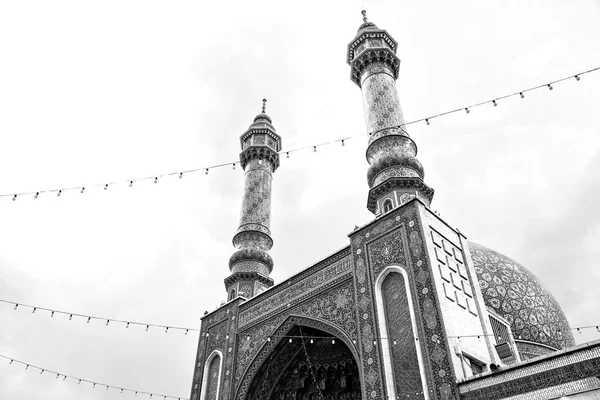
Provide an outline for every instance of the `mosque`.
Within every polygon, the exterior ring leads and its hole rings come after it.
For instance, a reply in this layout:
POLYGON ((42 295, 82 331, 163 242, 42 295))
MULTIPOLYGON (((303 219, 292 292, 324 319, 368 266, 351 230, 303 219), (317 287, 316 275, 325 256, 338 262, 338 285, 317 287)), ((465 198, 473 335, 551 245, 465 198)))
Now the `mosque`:
POLYGON ((272 176, 279 166, 281 139, 264 107, 241 137, 240 163, 246 172, 239 228, 232 239, 236 249, 229 261, 230 275, 224 279, 228 302, 203 317, 191 390, 191 400, 237 399, 244 400, 467 399, 600 399, 600 340, 576 346, 567 319, 557 302, 534 275, 517 262, 482 245, 467 240, 463 234, 429 208, 435 191, 424 182, 424 168, 417 158, 417 146, 406 130, 396 87, 400 62, 394 37, 368 20, 363 10, 363 22, 347 48, 347 61, 351 70, 350 79, 361 89, 369 140, 365 155, 369 164, 367 207, 374 215, 371 222, 349 233, 349 245, 275 286, 269 275, 275 266, 269 252, 274 242, 269 231, 272 176))

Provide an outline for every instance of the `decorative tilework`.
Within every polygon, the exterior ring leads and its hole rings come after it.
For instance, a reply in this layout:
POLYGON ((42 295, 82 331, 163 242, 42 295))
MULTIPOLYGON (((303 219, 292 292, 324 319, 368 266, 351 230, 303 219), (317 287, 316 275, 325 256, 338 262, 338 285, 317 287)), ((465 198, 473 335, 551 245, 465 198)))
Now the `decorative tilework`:
POLYGON ((574 345, 574 340, 567 320, 558 303, 537 278, 528 270, 513 260, 501 254, 473 242, 469 242, 470 252, 486 305, 508 321, 515 339, 523 339, 560 349, 574 345))
POLYGON ((320 271, 316 271, 311 275, 276 293, 272 293, 269 297, 264 298, 256 304, 244 309, 240 317, 240 326, 244 327, 252 323, 256 323, 260 319, 264 319, 268 317, 279 310, 287 308, 289 304, 294 304, 299 301, 308 297, 314 292, 322 289, 333 282, 335 282, 351 271, 350 257, 345 257, 327 266, 320 271))
POLYGON ((365 381, 364 398, 385 398, 380 354, 377 350, 377 342, 373 343, 369 339, 385 335, 377 332, 373 321, 374 309, 372 286, 374 270, 383 268, 385 262, 377 260, 384 257, 385 242, 400 243, 401 249, 395 258, 386 262, 402 262, 406 267, 410 285, 413 288, 417 326, 417 339, 422 352, 425 365, 427 386, 432 391, 429 398, 439 400, 454 400, 455 379, 449 364, 449 349, 444 341, 440 340, 444 334, 444 328, 437 302, 437 294, 431 277, 432 269, 425 254, 423 235, 416 211, 417 203, 412 203, 391 212, 374 223, 351 236, 352 250, 355 262, 356 294, 359 306, 364 303, 365 310, 357 310, 361 340, 361 367, 363 371, 373 370, 377 378, 373 382, 365 381), (366 247, 369 255, 367 264, 359 250, 366 247), (393 238, 392 230, 400 240, 393 238), (382 238, 377 237, 383 233, 382 238))
POLYGON ((318 297, 314 297, 312 302, 304 303, 297 308, 275 318, 268 323, 264 323, 246 332, 241 332, 238 344, 238 351, 240 355, 237 362, 236 380, 240 382, 238 386, 236 399, 246 399, 246 394, 260 367, 280 340, 295 326, 306 326, 318 329, 328 333, 343 341, 355 356, 357 347, 350 340, 356 341, 355 322, 353 318, 354 312, 351 301, 342 309, 338 308, 334 299, 340 292, 351 296, 352 283, 348 282, 333 291, 327 292, 318 297), (246 354, 241 346, 257 349, 258 353, 246 354), (270 341, 263 340, 266 333, 270 337, 270 341), (244 340, 245 335, 250 335, 252 340, 244 340), (263 336, 251 336, 256 334, 258 329, 263 336), (247 365, 251 359, 251 365, 247 365))
POLYGON ((440 275, 445 282, 451 282, 450 286, 444 282, 443 286, 446 298, 451 301, 456 303, 456 305, 476 316, 478 315, 475 303, 473 299, 473 292, 470 281, 464 261, 464 257, 461 249, 439 233, 435 229, 431 228, 430 233, 434 246, 434 250, 438 264, 438 268, 440 275))
POLYGON ((220 371, 220 363, 221 361, 220 356, 216 355, 211 361, 207 373, 208 373, 207 386, 205 389, 207 391, 206 400, 217 400, 219 375, 223 371, 220 371))
POLYGON ((224 357, 222 369, 220 397, 224 399, 228 398, 230 391, 231 374, 227 375, 227 371, 231 371, 233 362, 234 354, 227 349, 233 345, 237 324, 238 300, 228 304, 218 311, 204 318, 200 335, 192 386, 192 391, 190 397, 191 400, 199 400, 204 369, 205 359, 215 350, 220 350, 224 357))
MULTIPOLYGON (((484 398, 490 400, 504 399, 521 394, 540 390, 571 382, 575 382, 590 377, 596 377, 600 368, 600 341, 596 341, 589 344, 580 345, 561 354, 550 354, 515 365, 495 373, 471 378, 460 384, 459 389, 461 396, 461 400, 472 400, 484 398)), ((532 399, 537 397, 531 395, 532 399)))
POLYGON ((372 75, 362 83, 363 100, 367 122, 367 131, 370 132, 380 129, 402 125, 404 121, 397 93, 395 80, 392 76, 381 73, 372 75))
POLYGON ((390 339, 381 345, 388 345, 392 356, 394 377, 396 389, 396 397, 405 398, 423 391, 419 365, 415 343, 415 334, 413 330, 404 278, 401 273, 393 272, 386 277, 382 285, 382 293, 384 301, 385 315, 388 331, 386 335, 390 339))

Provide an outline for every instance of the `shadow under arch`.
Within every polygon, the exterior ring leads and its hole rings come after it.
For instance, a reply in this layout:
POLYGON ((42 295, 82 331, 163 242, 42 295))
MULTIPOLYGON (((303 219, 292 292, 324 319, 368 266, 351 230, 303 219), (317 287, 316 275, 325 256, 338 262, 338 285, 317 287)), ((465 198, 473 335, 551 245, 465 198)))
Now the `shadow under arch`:
MULTIPOLYGON (((299 357, 304 358, 305 352, 327 344, 329 351, 340 349, 338 358, 335 362, 322 365, 314 361, 318 361, 318 357, 310 361, 312 372, 308 366, 305 372, 310 374, 307 378, 317 380, 317 372, 323 373, 322 367, 326 366, 324 373, 331 373, 333 364, 342 371, 355 374, 355 378, 350 377, 348 384, 359 384, 362 378, 362 373, 359 367, 359 357, 356 345, 340 328, 324 320, 297 315, 291 315, 283 322, 279 326, 270 337, 270 341, 265 342, 244 373, 241 382, 236 391, 235 399, 242 400, 260 398, 266 400, 277 397, 273 392, 276 384, 291 366, 295 358, 299 357), (314 344, 310 344, 310 339, 316 337, 314 344), (301 335, 304 339, 304 347, 301 335), (273 360, 277 361, 273 366, 273 360), (291 344, 288 339, 292 339, 291 344)), ((358 386, 358 399, 362 389, 358 386)), ((344 398, 352 399, 353 397, 348 396, 344 398)), ((343 382, 345 378, 340 378, 343 382)))

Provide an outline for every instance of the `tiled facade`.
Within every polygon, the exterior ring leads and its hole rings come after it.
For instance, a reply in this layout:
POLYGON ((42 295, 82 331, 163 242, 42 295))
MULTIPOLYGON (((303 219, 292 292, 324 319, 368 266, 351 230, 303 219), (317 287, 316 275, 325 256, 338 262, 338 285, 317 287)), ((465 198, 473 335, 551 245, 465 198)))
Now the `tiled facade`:
POLYGON ((559 306, 532 274, 510 259, 467 241, 465 236, 429 209, 434 191, 424 183, 424 169, 416 158, 417 146, 406 132, 395 84, 399 69, 396 43, 388 33, 365 20, 347 50, 352 79, 362 90, 367 126, 371 134, 367 151, 369 195, 367 208, 375 214, 375 219, 350 233, 348 246, 276 286, 268 277, 274 265, 268 253, 273 243, 269 231, 272 175, 279 165, 280 139, 264 110, 240 139, 242 150, 239 162, 246 171, 240 225, 233 241, 236 251, 230 260, 231 274, 225 281, 230 301, 203 317, 190 400, 220 399, 231 400, 299 400, 418 399, 422 400, 533 399, 593 390, 600 366, 600 342, 519 362, 572 344, 568 324, 559 306), (497 344, 503 344, 518 353, 498 356, 497 344), (502 342, 495 334, 494 329, 508 337, 502 342))
POLYGON ((600 380, 598 376, 600 369, 600 340, 588 343, 526 361, 520 364, 505 368, 497 372, 471 378, 459 384, 461 399, 467 400, 485 398, 490 400, 516 398, 541 399, 553 392, 562 392, 562 395, 587 390, 600 388, 600 380))

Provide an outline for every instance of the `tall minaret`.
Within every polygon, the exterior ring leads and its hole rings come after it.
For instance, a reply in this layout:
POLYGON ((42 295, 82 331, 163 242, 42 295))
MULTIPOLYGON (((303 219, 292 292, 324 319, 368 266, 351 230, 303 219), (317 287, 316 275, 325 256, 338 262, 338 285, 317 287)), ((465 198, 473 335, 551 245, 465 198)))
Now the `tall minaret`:
POLYGON ((266 99, 263 99, 262 112, 255 117, 248 130, 241 135, 240 139, 242 151, 240 155, 240 164, 245 171, 245 181, 239 228, 233 239, 233 244, 237 249, 230 258, 229 265, 232 274, 224 280, 229 300, 241 296, 250 298, 273 285, 273 281, 269 276, 273 267, 273 261, 268 252, 273 247, 273 241, 270 235, 271 193, 272 174, 279 166, 279 152, 281 148, 281 138, 276 132, 271 119, 265 112, 266 99))
POLYGON ((400 61, 396 55, 397 43, 385 30, 380 29, 373 23, 367 21, 366 13, 363 9, 363 21, 354 40, 348 46, 347 61, 351 68, 351 80, 362 89, 363 100, 367 129, 370 135, 366 156, 370 165, 367 175, 369 190, 367 208, 376 215, 399 206, 416 196, 429 205, 435 192, 423 182, 424 169, 416 157, 417 147, 406 131, 402 114, 395 81, 398 77, 400 61))

